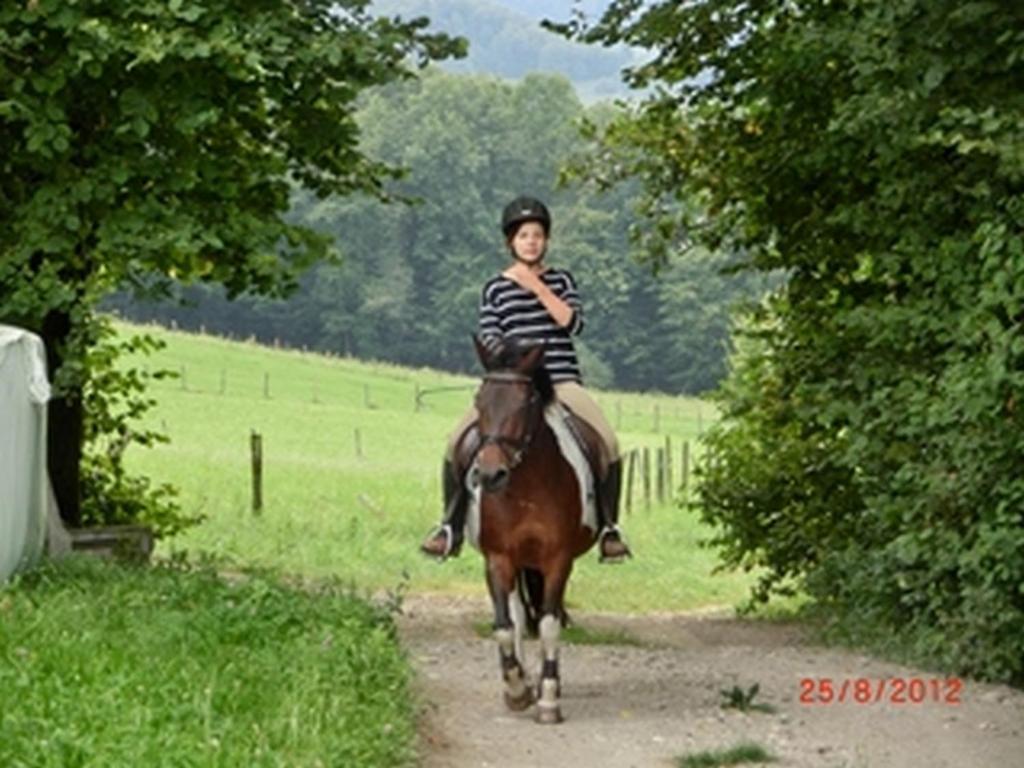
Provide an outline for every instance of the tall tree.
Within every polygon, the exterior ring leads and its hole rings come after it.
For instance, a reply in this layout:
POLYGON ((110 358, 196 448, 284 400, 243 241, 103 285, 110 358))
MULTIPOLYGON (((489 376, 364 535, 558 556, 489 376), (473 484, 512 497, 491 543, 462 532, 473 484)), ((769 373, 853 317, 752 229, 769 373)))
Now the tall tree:
MULTIPOLYGON (((575 137, 572 121, 583 109, 567 80, 557 76, 530 76, 515 84, 484 76, 449 76, 435 70, 417 81, 382 90, 367 100, 358 118, 364 127, 364 150, 372 157, 409 168, 408 175, 387 185, 390 194, 417 202, 411 206, 389 210, 371 201, 352 204, 326 201, 309 212, 310 219, 336 236, 349 264, 319 270, 334 275, 363 273, 362 306, 353 334, 356 355, 373 356, 384 354, 402 363, 468 369, 476 365, 468 334, 474 329, 482 282, 503 263, 504 253, 496 217, 507 200, 524 191, 554 199, 559 157, 566 157, 575 137)), ((325 322, 338 329, 344 309, 326 302, 316 305, 325 322)))
POLYGON ((365 100, 359 112, 364 151, 375 158, 408 168, 408 175, 387 185, 390 192, 418 202, 410 207, 383 205, 370 197, 319 200, 301 190, 293 197, 292 219, 333 237, 344 257, 341 263, 323 264, 302 281, 299 291, 280 305, 244 299, 231 304, 210 290, 183 290, 192 307, 147 306, 120 300, 116 307, 130 317, 247 336, 411 364, 472 371, 477 363, 467 336, 473 331, 481 284, 508 258, 496 222, 497 213, 512 196, 528 192, 550 201, 556 218, 550 258, 574 271, 583 294, 587 329, 581 341, 585 376, 590 384, 693 393, 714 386, 724 371, 729 306, 760 289, 754 275, 724 277, 717 272, 729 257, 708 252, 665 271, 658 281, 634 258, 629 233, 635 222, 636 184, 598 193, 586 186, 558 183, 561 164, 591 145, 580 142, 576 125, 583 116, 602 122, 617 113, 612 104, 583 108, 568 82, 560 76, 534 75, 512 84, 495 78, 430 72, 421 79, 379 90, 365 100))
POLYGON ((73 524, 81 522, 79 472, 84 428, 83 399, 91 377, 89 351, 103 331, 93 312, 97 299, 115 287, 137 284, 160 288, 173 280, 222 283, 229 294, 279 294, 293 284, 295 270, 328 253, 327 239, 284 218, 295 182, 321 197, 361 192, 377 195, 394 170, 362 153, 354 114, 356 98, 369 87, 409 76, 410 57, 422 62, 463 52, 462 42, 423 32, 427 20, 374 19, 365 0, 290 0, 282 3, 233 0, 29 0, 0 6, 0 319, 19 322, 43 334, 59 394, 50 407, 50 469, 62 515, 73 524))

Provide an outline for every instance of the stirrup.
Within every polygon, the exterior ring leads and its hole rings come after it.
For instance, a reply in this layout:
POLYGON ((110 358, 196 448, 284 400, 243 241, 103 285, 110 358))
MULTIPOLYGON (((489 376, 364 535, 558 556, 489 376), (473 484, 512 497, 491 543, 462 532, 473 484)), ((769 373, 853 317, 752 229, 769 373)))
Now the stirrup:
POLYGON ((428 536, 428 542, 433 540, 443 534, 445 537, 445 547, 441 554, 429 549, 425 543, 420 546, 420 550, 424 555, 435 558, 442 562, 450 557, 458 555, 461 542, 456 543, 455 531, 449 523, 444 523, 428 536))
POLYGON ((604 563, 618 563, 633 557, 631 550, 625 543, 623 539, 620 531, 616 525, 610 525, 604 527, 600 533, 598 539, 599 562, 604 563), (620 553, 606 556, 604 552, 604 547, 606 539, 614 534, 617 543, 623 548, 620 553))

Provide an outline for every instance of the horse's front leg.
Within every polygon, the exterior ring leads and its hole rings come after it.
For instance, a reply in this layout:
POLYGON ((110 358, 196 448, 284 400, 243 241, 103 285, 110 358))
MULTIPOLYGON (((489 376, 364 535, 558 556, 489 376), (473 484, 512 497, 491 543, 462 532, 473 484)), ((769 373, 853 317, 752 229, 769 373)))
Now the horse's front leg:
POLYGON ((523 711, 533 703, 533 693, 527 684, 522 664, 516 654, 516 629, 513 623, 509 607, 509 599, 515 587, 515 571, 507 560, 501 558, 487 557, 487 580, 495 614, 494 633, 498 646, 502 675, 506 687, 504 696, 506 705, 514 711, 523 711))
POLYGON ((541 618, 539 627, 543 661, 537 706, 536 721, 542 724, 557 724, 563 722, 560 707, 560 687, 558 653, 560 639, 561 621, 554 613, 547 613, 541 618))
POLYGON ((563 721, 560 705, 561 688, 559 666, 559 655, 560 635, 564 610, 563 605, 564 593, 571 569, 571 561, 551 570, 545 575, 544 594, 541 619, 539 625, 540 641, 543 658, 537 705, 536 720, 542 724, 557 724, 563 721))

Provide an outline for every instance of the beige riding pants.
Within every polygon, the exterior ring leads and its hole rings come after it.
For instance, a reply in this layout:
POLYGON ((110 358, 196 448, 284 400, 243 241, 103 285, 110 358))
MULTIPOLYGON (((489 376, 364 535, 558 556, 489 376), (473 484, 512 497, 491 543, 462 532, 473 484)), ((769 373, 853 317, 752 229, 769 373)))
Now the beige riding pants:
MULTIPOLYGON (((597 404, 587 391, 578 383, 574 381, 554 383, 556 397, 577 416, 585 421, 598 433, 604 444, 606 452, 606 461, 610 463, 619 458, 619 446, 614 431, 597 404)), ((449 461, 454 460, 455 444, 472 422, 478 419, 477 409, 471 405, 448 438, 446 456, 449 461)))

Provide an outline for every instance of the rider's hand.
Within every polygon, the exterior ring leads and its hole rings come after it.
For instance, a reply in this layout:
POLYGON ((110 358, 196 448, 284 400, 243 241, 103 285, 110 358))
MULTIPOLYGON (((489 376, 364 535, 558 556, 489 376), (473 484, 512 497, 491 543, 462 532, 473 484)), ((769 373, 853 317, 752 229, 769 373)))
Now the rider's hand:
POLYGON ((518 262, 508 268, 503 272, 503 276, 513 281, 523 288, 537 294, 539 286, 543 286, 543 282, 538 275, 528 265, 518 262))
POLYGON ((504 276, 535 295, 557 324, 562 327, 567 327, 573 322, 574 310, 553 292, 544 282, 538 273, 522 262, 517 262, 503 272, 504 276))

